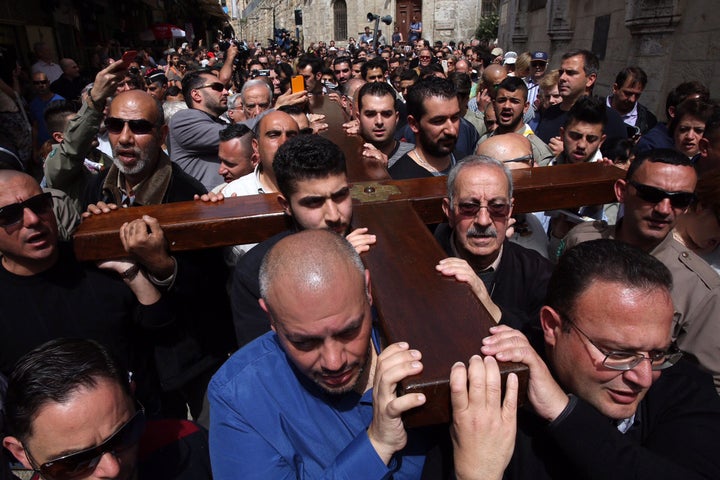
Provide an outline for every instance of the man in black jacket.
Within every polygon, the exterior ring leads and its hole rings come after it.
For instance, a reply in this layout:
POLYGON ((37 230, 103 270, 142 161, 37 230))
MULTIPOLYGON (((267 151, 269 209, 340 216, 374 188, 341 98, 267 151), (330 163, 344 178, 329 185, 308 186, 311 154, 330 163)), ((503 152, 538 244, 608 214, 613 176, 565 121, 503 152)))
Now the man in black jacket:
POLYGON ((443 274, 469 283, 475 293, 497 322, 522 330, 538 326, 538 314, 543 303, 547 284, 552 268, 551 263, 536 252, 506 240, 506 231, 512 211, 513 196, 512 177, 509 170, 502 162, 486 156, 468 156, 453 168, 448 176, 448 195, 443 202, 443 208, 449 224, 441 224, 436 231, 435 237, 450 257, 441 261, 437 268, 443 274))
POLYGON ((535 349, 521 333, 504 326, 495 327, 483 341, 482 354, 494 356, 497 360, 524 363, 529 369, 528 402, 518 419, 518 434, 514 456, 505 475, 506 479, 679 479, 720 478, 720 402, 710 376, 691 363, 680 360, 680 353, 670 344, 674 311, 671 295, 672 274, 660 261, 636 248, 616 240, 601 239, 582 243, 563 254, 549 282, 547 300, 539 315, 543 334, 531 339, 535 349))
MULTIPOLYGON (((167 293, 178 318, 178 323, 155 337, 155 356, 162 385, 167 394, 163 408, 168 415, 185 416, 187 402, 194 418, 205 424, 205 418, 200 419, 205 389, 214 371, 234 347, 228 298, 223 294, 226 272, 220 251, 208 250, 170 255, 162 229, 154 218, 143 216, 135 227, 143 232, 126 245, 126 250, 146 270, 151 281, 167 293)), ((143 91, 133 90, 118 94, 112 102, 105 123, 113 153, 113 166, 92 179, 87 186, 85 200, 89 214, 108 214, 119 206, 153 205, 190 200, 206 192, 202 184, 184 172, 160 149, 168 129, 163 122, 162 109, 152 96, 143 91)))

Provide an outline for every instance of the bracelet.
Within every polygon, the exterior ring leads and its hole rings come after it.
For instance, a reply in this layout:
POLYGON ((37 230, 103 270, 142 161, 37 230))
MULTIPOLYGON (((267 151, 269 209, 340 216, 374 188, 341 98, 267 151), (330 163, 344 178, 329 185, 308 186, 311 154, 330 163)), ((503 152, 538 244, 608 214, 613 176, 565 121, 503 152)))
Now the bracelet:
POLYGON ((138 274, 141 268, 139 264, 135 264, 123 272, 121 274, 121 278, 125 280, 132 281, 138 274))

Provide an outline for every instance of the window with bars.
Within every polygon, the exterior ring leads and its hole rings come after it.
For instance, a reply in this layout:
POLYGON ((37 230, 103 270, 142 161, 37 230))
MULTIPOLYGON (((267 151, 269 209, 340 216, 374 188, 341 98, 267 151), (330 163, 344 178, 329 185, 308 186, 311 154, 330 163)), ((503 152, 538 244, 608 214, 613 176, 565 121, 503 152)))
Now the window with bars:
POLYGON ((498 0, 482 0, 481 11, 483 16, 497 14, 498 12, 498 0))
POLYGON ((345 0, 335 0, 333 7, 334 19, 334 38, 338 40, 345 40, 348 38, 347 29, 347 6, 345 0))

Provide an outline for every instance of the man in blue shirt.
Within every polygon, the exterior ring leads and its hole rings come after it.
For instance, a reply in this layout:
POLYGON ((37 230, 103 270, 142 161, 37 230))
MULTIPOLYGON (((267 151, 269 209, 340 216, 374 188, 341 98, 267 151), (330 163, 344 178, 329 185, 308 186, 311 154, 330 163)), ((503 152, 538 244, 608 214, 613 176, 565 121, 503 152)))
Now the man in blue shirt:
MULTIPOLYGON (((269 316, 272 330, 237 352, 214 376, 208 391, 211 408, 211 457, 214 479, 259 478, 307 478, 408 479, 421 477, 429 437, 405 431, 401 414, 426 402, 424 394, 395 395, 398 381, 422 371, 421 354, 403 342, 391 344, 381 354, 372 321, 369 274, 352 245, 341 236, 326 230, 307 230, 282 238, 264 259, 260 272, 261 306, 269 316)), ((485 362, 472 358, 469 372, 472 388, 484 378, 487 366, 487 383, 495 382, 496 397, 489 402, 494 408, 476 410, 479 392, 468 393, 465 367, 458 363, 452 368, 451 383, 456 420, 455 432, 458 478, 471 478, 478 472, 476 461, 482 463, 489 478, 499 478, 513 448, 505 440, 514 438, 514 400, 517 389, 516 377, 507 383, 511 404, 499 405, 499 372, 491 359, 485 362), (479 420, 503 418, 502 427, 494 428, 479 420), (481 448, 479 441, 495 442, 481 448)))

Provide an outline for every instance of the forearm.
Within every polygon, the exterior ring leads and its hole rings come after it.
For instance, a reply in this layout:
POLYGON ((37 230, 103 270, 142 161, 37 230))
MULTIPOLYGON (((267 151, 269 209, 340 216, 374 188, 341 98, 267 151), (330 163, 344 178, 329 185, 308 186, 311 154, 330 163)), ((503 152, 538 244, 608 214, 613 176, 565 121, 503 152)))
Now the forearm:
POLYGON ((103 117, 101 113, 84 103, 77 115, 71 119, 64 133, 62 142, 48 156, 45 162, 44 171, 48 186, 62 190, 66 190, 79 176, 83 175, 83 162, 92 148, 92 142, 96 138, 103 117))

